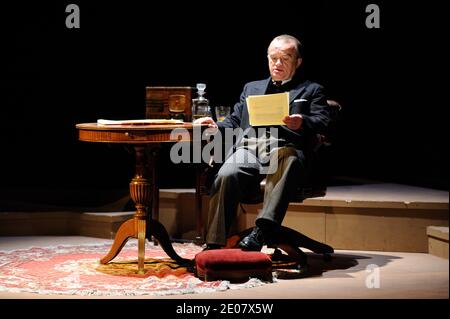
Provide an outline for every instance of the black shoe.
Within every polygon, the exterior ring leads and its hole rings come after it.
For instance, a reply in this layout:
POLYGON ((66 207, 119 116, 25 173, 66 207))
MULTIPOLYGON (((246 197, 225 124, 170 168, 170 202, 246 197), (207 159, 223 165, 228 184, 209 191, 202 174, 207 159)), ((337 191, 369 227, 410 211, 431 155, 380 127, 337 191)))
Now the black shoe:
POLYGON ((220 249, 224 246, 217 244, 207 244, 205 248, 204 247, 203 251, 211 250, 220 249))
POLYGON ((263 233, 258 227, 254 227, 252 231, 249 235, 245 237, 239 242, 238 247, 244 250, 253 251, 261 251, 262 248, 264 244, 264 238, 263 233))

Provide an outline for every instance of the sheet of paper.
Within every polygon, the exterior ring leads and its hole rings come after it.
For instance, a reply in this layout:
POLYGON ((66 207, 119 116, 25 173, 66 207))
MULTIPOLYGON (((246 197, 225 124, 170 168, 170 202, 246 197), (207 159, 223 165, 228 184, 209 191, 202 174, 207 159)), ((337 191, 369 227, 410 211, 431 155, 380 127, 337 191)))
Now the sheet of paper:
POLYGON ((246 99, 249 115, 250 125, 255 126, 286 125, 282 120, 284 117, 289 115, 289 93, 283 93, 264 95, 250 96, 246 99))
POLYGON ((98 119, 96 124, 103 125, 141 125, 162 124, 182 124, 183 122, 182 120, 168 119, 149 119, 127 120, 112 120, 98 119))

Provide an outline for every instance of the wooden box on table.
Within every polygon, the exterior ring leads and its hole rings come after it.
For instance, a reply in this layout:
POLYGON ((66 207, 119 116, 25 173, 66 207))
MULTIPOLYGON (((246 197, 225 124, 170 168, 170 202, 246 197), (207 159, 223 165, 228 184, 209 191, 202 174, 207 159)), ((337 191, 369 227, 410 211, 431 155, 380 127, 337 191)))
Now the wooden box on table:
POLYGON ((157 119, 166 119, 175 118, 182 119, 185 121, 192 121, 192 96, 193 88, 188 86, 184 87, 152 86, 148 86, 146 89, 146 118, 157 119), (169 100, 178 95, 184 96, 183 98, 184 111, 172 112, 169 107, 169 100))

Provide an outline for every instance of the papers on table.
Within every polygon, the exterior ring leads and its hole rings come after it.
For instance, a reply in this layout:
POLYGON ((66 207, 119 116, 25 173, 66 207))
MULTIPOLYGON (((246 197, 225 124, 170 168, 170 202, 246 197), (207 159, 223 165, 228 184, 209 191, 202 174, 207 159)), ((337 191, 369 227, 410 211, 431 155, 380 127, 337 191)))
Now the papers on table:
POLYGON ((114 120, 98 119, 97 122, 98 125, 144 125, 165 124, 183 124, 183 120, 169 119, 147 119, 125 120, 114 120))
POLYGON ((284 117, 289 115, 289 93, 287 92, 285 93, 274 94, 264 95, 250 96, 246 98, 249 115, 250 125, 255 126, 286 125, 282 120, 284 117))

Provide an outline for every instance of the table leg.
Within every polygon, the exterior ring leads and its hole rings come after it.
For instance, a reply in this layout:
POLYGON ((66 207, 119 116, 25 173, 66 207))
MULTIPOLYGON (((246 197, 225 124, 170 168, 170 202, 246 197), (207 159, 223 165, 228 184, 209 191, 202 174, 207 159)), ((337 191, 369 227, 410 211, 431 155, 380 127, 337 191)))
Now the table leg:
POLYGON ((151 240, 151 236, 157 239, 159 243, 168 256, 180 264, 184 264, 192 262, 191 260, 183 258, 178 255, 173 248, 168 234, 164 226, 160 222, 150 219, 147 225, 147 230, 146 234, 148 239, 151 240))
MULTIPOLYGON (((149 159, 153 163, 151 173, 152 182, 154 186, 152 190, 152 197, 151 214, 149 217, 154 220, 159 221, 159 190, 158 169, 159 169, 158 165, 159 147, 155 147, 150 150, 149 159)), ((158 241, 155 237, 153 238, 149 238, 149 240, 153 240, 154 246, 158 245, 158 241)))
MULTIPOLYGON (((135 145, 136 164, 136 173, 130 184, 130 194, 132 199, 135 203, 136 211, 133 218, 123 223, 120 227, 115 237, 112 247, 106 256, 101 259, 101 264, 106 264, 118 255, 125 244, 130 237, 138 238, 138 274, 144 274, 145 248, 145 242, 146 238, 151 239, 152 234, 156 238, 167 255, 180 264, 191 262, 190 260, 182 258, 176 253, 171 244, 169 236, 163 225, 151 218, 147 212, 147 208, 151 207, 153 211, 158 211, 158 205, 153 203, 152 199, 155 195, 154 188, 158 187, 154 182, 146 177, 148 170, 149 161, 157 158, 154 153, 149 160, 146 155, 146 146, 135 145)), ((156 170, 153 175, 156 180, 156 170)))
POLYGON ((136 211, 132 219, 127 221, 121 225, 117 233, 112 247, 107 255, 101 259, 101 264, 106 264, 118 255, 128 239, 131 237, 138 239, 138 273, 143 275, 144 271, 145 249, 145 244, 148 214, 146 209, 151 202, 151 198, 152 194, 150 181, 146 177, 146 167, 148 164, 145 154, 145 146, 135 145, 136 165, 136 173, 130 184, 130 194, 132 199, 135 203, 136 211))
POLYGON ((144 271, 145 249, 146 229, 147 217, 148 219, 147 207, 151 204, 152 188, 149 179, 146 177, 148 161, 145 152, 145 146, 140 146, 135 146, 136 164, 136 174, 130 184, 130 194, 132 199, 136 205, 136 212, 133 218, 135 222, 135 234, 138 239, 138 273, 143 275, 144 271))
POLYGON ((135 237, 135 223, 134 219, 130 219, 123 223, 118 230, 111 248, 107 255, 100 260, 101 264, 106 264, 117 256, 130 237, 135 237))
POLYGON ((202 183, 201 179, 202 171, 204 170, 203 165, 196 165, 196 175, 195 198, 195 214, 196 212, 197 235, 195 238, 195 244, 199 245, 203 245, 205 241, 205 231, 203 223, 202 212, 202 196, 201 183, 202 183))

